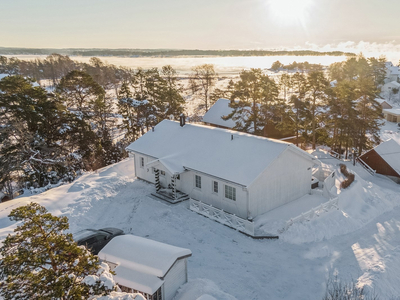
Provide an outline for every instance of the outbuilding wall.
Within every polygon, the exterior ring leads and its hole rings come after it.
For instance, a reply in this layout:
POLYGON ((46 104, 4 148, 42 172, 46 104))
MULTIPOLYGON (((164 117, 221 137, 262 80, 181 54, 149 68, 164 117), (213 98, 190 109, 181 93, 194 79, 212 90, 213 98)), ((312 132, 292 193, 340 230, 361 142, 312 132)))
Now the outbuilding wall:
POLYGON ((168 272, 164 278, 163 290, 164 300, 172 300, 174 297, 177 291, 180 286, 187 282, 187 259, 185 258, 177 260, 173 266, 168 272))

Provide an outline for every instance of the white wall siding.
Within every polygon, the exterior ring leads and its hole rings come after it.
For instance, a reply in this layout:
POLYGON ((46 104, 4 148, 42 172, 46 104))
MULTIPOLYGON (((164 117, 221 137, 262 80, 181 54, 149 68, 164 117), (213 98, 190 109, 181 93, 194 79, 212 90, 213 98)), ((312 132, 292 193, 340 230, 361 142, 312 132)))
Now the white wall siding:
POLYGON ((242 186, 236 184, 230 183, 203 173, 192 171, 187 171, 181 175, 181 190, 186 193, 192 198, 203 202, 245 219, 247 218, 247 193, 242 186), (225 198, 225 185, 228 185, 236 189, 236 200, 225 198), (195 187, 195 175, 201 176, 201 189, 195 187), (213 183, 214 181, 218 182, 218 193, 214 193, 213 188, 213 183))
POLYGON ((311 181, 313 161, 309 159, 304 158, 291 150, 287 149, 271 164, 249 188, 250 202, 250 212, 253 217, 264 213, 301 197, 311 191, 311 181))
POLYGON ((176 261, 172 268, 169 271, 164 278, 164 295, 163 299, 166 300, 171 300, 175 296, 176 292, 181 285, 187 282, 187 259, 185 258, 186 259, 181 259, 176 261))

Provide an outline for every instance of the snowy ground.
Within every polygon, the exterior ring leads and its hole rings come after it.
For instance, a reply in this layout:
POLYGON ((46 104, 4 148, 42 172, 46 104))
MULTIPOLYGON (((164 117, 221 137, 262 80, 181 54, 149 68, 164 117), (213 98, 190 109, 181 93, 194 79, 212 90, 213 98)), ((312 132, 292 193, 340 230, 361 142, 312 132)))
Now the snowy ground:
MULTIPOLYGON (((72 232, 85 228, 119 227, 126 232, 174 245, 191 249, 193 254, 188 263, 189 283, 182 287, 175 300, 198 299, 223 299, 320 299, 324 293, 326 281, 333 273, 346 280, 354 279, 374 289, 383 299, 400 294, 399 278, 400 266, 400 186, 388 180, 373 177, 358 166, 353 168, 349 162, 348 167, 357 174, 356 180, 349 189, 339 193, 339 210, 331 210, 307 222, 294 224, 286 231, 281 234, 279 240, 255 240, 236 231, 190 211, 186 202, 173 205, 149 197, 155 186, 134 178, 133 161, 129 159, 98 171, 85 174, 74 182, 50 190, 38 195, 26 196, 0 204, 0 239, 4 239, 7 233, 11 233, 15 225, 7 217, 10 211, 17 206, 34 201, 46 206, 54 214, 68 216, 72 232)), ((335 168, 340 161, 320 153, 321 160, 335 168)), ((314 207, 319 198, 314 194, 302 201, 314 207)))

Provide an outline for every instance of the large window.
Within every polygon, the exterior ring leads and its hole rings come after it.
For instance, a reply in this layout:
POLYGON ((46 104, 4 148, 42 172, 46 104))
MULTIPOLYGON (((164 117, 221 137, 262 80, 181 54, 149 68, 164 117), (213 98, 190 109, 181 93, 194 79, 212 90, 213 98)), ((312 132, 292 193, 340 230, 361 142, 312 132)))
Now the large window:
POLYGON ((226 198, 236 201, 236 188, 226 185, 225 186, 225 198, 226 198))
POLYGON ((201 189, 201 176, 197 175, 195 175, 195 187, 201 189))
POLYGON ((218 182, 216 181, 212 181, 212 190, 213 192, 218 194, 218 190, 219 186, 218 188, 218 182))

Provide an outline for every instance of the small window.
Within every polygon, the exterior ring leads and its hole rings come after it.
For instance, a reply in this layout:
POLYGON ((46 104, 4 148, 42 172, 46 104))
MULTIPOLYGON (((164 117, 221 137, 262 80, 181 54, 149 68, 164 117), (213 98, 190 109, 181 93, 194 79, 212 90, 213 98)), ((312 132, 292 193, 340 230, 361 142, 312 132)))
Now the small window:
POLYGON ((180 180, 180 175, 179 173, 176 177, 177 180, 180 180))
POLYGON ((162 176, 165 176, 165 171, 161 170, 160 173, 162 176))
POLYGON ((197 175, 195 175, 195 187, 201 189, 201 176, 197 175))
POLYGON ((140 167, 143 168, 144 168, 144 158, 142 157, 140 157, 140 167))
POLYGON ((232 199, 230 200, 236 201, 236 188, 226 185, 225 186, 225 198, 232 199))
POLYGON ((218 182, 217 181, 213 181, 213 192, 218 194, 218 182))

